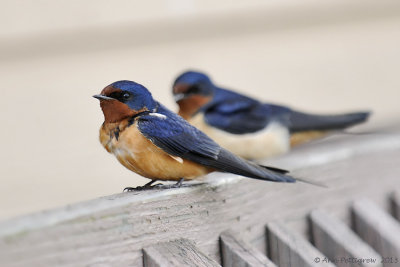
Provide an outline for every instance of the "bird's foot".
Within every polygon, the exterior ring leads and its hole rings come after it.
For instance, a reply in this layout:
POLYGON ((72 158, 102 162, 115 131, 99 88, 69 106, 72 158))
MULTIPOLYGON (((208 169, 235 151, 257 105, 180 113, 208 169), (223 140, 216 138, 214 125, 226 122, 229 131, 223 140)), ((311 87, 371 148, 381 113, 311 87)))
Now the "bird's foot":
POLYGON ((184 179, 182 177, 177 183, 173 184, 166 184, 168 185, 160 184, 154 185, 155 188, 160 189, 167 189, 176 188, 180 188, 184 185, 183 184, 184 179))
POLYGON ((154 185, 152 184, 158 180, 153 180, 143 186, 132 187, 128 187, 124 188, 123 192, 141 191, 145 190, 154 189, 162 189, 181 188, 183 185, 184 187, 183 183, 184 179, 182 177, 177 183, 173 184, 163 184, 159 183, 154 185))
POLYGON ((157 181, 156 178, 155 180, 151 180, 151 181, 142 186, 132 187, 128 187, 124 188, 123 192, 125 192, 140 191, 152 189, 155 188, 159 188, 157 187, 162 185, 163 184, 159 184, 153 185, 153 183, 157 181))

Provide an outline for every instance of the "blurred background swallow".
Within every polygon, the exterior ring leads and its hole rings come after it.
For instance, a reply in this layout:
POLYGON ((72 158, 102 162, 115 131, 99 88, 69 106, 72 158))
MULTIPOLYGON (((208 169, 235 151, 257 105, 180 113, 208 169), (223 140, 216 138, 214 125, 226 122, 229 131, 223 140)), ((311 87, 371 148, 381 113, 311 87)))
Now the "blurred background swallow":
POLYGON ((173 94, 176 102, 179 106, 179 115, 206 133, 224 147, 238 155, 250 159, 259 159, 277 155, 287 152, 291 147, 323 136, 335 130, 341 130, 367 120, 371 113, 365 111, 332 115, 309 114, 295 110, 285 106, 263 102, 215 85, 207 75, 201 72, 193 71, 187 71, 178 76, 173 84, 173 94))
POLYGON ((220 146, 206 135, 191 125, 185 120, 153 99, 151 94, 143 85, 130 81, 118 81, 104 88, 100 95, 94 95, 95 98, 99 99, 105 120, 100 129, 100 141, 106 150, 116 156, 120 163, 130 170, 153 180, 147 184, 148 188, 155 180, 172 180, 179 181, 176 186, 180 186, 183 180, 191 180, 208 173, 215 171, 228 172, 252 178, 277 182, 295 182, 295 179, 285 174, 287 171, 276 168, 263 166, 241 159, 220 146))

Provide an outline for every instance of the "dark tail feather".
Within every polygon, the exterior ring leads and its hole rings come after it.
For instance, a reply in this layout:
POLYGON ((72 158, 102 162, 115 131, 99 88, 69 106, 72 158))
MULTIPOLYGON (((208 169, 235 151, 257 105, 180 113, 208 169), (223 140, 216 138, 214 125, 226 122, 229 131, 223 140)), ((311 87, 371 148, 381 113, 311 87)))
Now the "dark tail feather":
POLYGON ((269 170, 279 173, 284 174, 289 173, 289 171, 284 169, 273 167, 261 165, 258 165, 269 170))
POLYGON ((325 188, 329 188, 328 186, 322 183, 317 182, 313 181, 306 180, 301 178, 295 178, 296 180, 297 181, 311 185, 320 187, 325 188))
POLYGON ((292 183, 296 181, 296 179, 284 173, 288 172, 278 168, 262 166, 252 162, 248 161, 237 156, 224 149, 223 148, 218 156, 218 160, 210 159, 204 159, 200 162, 203 164, 214 168, 220 171, 228 172, 244 176, 251 178, 270 181, 275 182, 281 182, 292 183))
POLYGON ((297 181, 317 186, 326 187, 320 183, 308 181, 300 178, 295 178, 287 174, 289 172, 283 169, 272 167, 260 165, 250 161, 241 158, 235 155, 224 149, 221 149, 217 160, 209 158, 200 157, 196 157, 196 159, 191 159, 189 154, 188 159, 194 160, 198 163, 211 167, 219 171, 231 173, 244 176, 251 178, 273 182, 294 183, 297 181))
POLYGON ((351 126, 357 124, 361 123, 367 120, 371 112, 363 112, 351 113, 336 115, 316 115, 292 111, 290 119, 290 125, 289 127, 291 132, 296 132, 314 130, 334 130, 343 129, 351 126))
MULTIPOLYGON (((295 181, 304 183, 320 187, 327 188, 328 188, 325 184, 313 181, 309 181, 301 178, 295 177, 293 177, 289 176, 295 180, 295 181)), ((281 174, 286 174, 290 172, 287 170, 282 169, 278 168, 261 165, 258 166, 260 166, 267 169, 281 174)))
POLYGON ((384 134, 384 133, 376 131, 369 131, 355 132, 351 132, 346 129, 343 129, 339 131, 339 133, 347 135, 369 135, 384 134))

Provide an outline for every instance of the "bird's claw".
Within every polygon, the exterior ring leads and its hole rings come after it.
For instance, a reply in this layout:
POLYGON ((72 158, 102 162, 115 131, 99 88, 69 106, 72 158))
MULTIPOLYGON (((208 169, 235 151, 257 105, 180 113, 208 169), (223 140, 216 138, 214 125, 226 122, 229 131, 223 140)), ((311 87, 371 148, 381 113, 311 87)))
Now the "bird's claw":
POLYGON ((125 192, 140 191, 152 189, 156 187, 156 186, 163 185, 161 184, 152 185, 153 183, 157 181, 158 180, 153 180, 149 182, 142 186, 132 187, 128 187, 124 188, 123 192, 125 192))
POLYGON ((153 183, 157 180, 152 180, 152 181, 148 183, 143 186, 132 187, 128 187, 124 188, 123 192, 141 191, 145 190, 156 189, 166 189, 179 188, 183 186, 183 184, 182 184, 184 179, 182 177, 177 183, 173 184, 169 184, 165 185, 160 183, 153 185, 153 183))
POLYGON ((159 188, 157 187, 163 184, 157 184, 155 185, 145 186, 129 187, 124 188, 123 192, 141 191, 145 190, 149 190, 155 188, 159 188))
POLYGON ((167 189, 176 188, 180 188, 184 185, 183 184, 184 179, 182 177, 177 183, 173 184, 168 184, 166 185, 162 184, 158 184, 153 187, 156 187, 158 189, 167 189))

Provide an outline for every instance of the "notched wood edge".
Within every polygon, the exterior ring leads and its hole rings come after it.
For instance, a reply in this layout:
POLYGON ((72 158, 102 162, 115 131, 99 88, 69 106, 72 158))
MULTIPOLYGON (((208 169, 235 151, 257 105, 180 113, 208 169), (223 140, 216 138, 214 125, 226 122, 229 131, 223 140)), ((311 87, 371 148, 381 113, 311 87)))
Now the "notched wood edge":
POLYGON ((187 239, 178 239, 173 241, 165 242, 160 242, 142 249, 143 253, 143 263, 145 267, 172 266, 216 266, 222 266, 214 260, 210 258, 195 246, 194 242, 187 239))
POLYGON ((338 259, 344 257, 354 257, 359 259, 368 258, 375 259, 378 264, 371 264, 367 266, 382 266, 380 263, 382 260, 381 256, 368 244, 364 241, 346 224, 328 212, 322 209, 316 209, 309 212, 308 219, 312 242, 316 248, 326 255, 332 260, 338 259), (323 251, 327 246, 329 251, 323 251), (341 251, 345 255, 338 255, 341 251), (337 251, 331 251, 334 247, 337 251), (319 232, 320 236, 317 236, 319 232))
POLYGON ((248 243, 243 240, 235 233, 231 230, 226 230, 220 234, 219 243, 220 241, 220 252, 223 266, 236 266, 231 264, 234 258, 239 258, 240 262, 235 264, 241 266, 277 266, 268 259, 266 255, 263 254, 255 248, 248 243), (227 257, 231 256, 231 258, 227 257))

